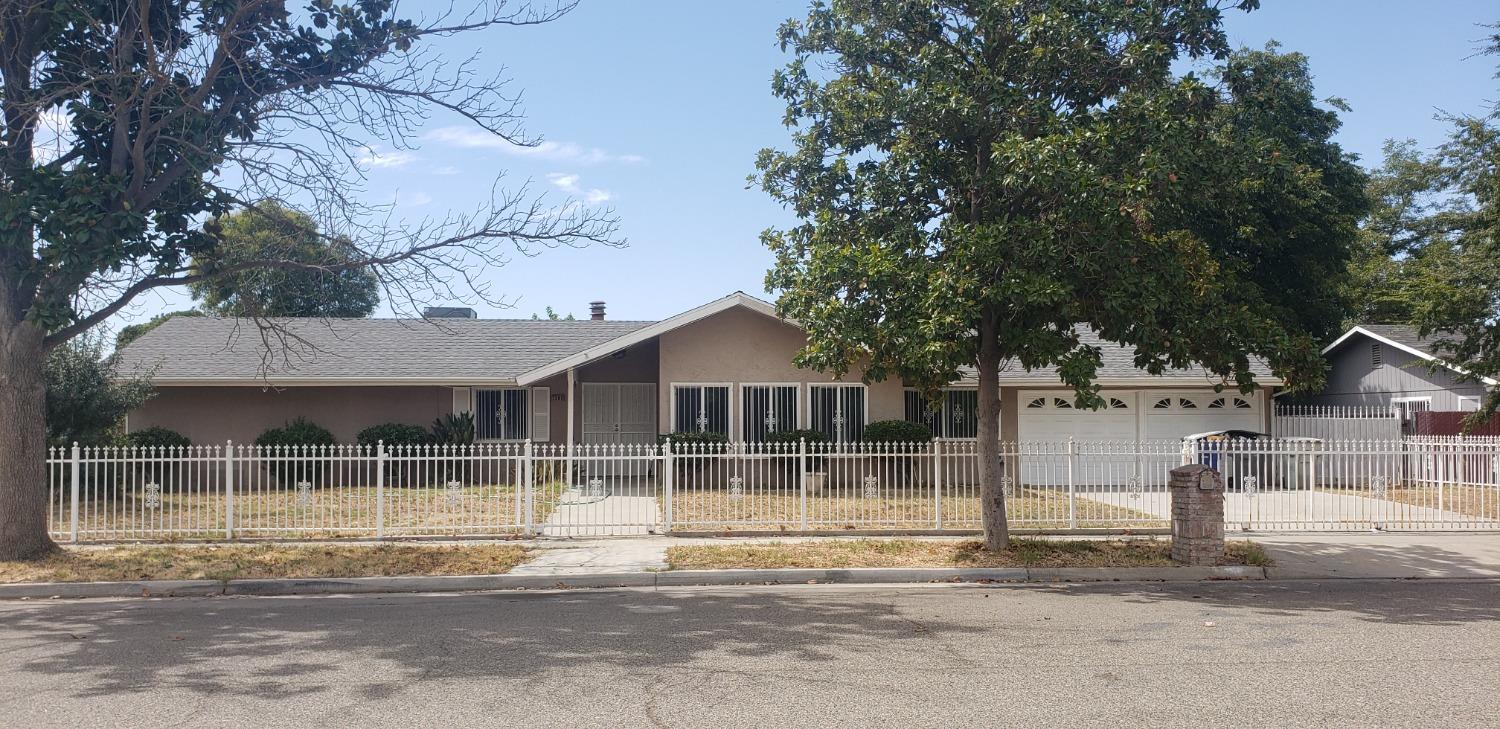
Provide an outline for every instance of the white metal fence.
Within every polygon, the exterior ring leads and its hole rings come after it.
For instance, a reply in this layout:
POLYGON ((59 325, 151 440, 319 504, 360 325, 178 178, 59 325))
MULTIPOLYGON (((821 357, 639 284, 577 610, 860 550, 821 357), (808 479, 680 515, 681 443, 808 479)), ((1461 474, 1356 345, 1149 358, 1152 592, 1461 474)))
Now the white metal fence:
POLYGON ((1328 440, 1399 440, 1402 436, 1403 417, 1400 410, 1387 406, 1278 406, 1274 411, 1271 434, 1277 438, 1310 437, 1328 440))
MULTIPOLYGON (((469 446, 351 446, 276 448, 229 445, 162 449, 56 448, 48 459, 51 528, 55 537, 71 541, 430 536, 589 536, 659 532, 913 530, 972 530, 980 527, 978 461, 973 440, 941 440, 928 443, 748 443, 663 445, 487 443, 469 446)), ((1167 473, 1182 463, 1202 462, 1221 471, 1227 480, 1226 524, 1251 530, 1500 529, 1500 439, 1410 438, 1377 440, 1264 439, 1154 443, 1069 441, 1001 444, 1002 481, 1011 526, 1036 530, 1165 528, 1170 514, 1167 473)))

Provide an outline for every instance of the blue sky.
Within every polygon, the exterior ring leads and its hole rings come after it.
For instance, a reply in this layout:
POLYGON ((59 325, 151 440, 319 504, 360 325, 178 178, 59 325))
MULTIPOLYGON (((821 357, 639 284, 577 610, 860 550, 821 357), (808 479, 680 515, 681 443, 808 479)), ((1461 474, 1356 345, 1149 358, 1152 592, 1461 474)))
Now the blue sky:
MULTIPOLYGON (((494 292, 516 301, 511 310, 478 304, 482 317, 525 317, 550 305, 560 312, 586 316, 588 300, 607 300, 610 318, 652 319, 666 317, 738 289, 761 296, 770 254, 757 242, 760 230, 792 221, 787 213, 746 183, 757 149, 787 144, 781 104, 769 94, 769 76, 787 59, 776 46, 774 30, 785 18, 804 15, 805 1, 584 0, 572 14, 548 26, 497 30, 449 43, 454 54, 479 46, 489 68, 504 66, 515 87, 524 89, 528 131, 545 137, 545 146, 525 153, 479 144, 459 121, 435 116, 419 136, 419 149, 382 158, 369 172, 369 199, 396 199, 398 216, 414 219, 470 208, 485 197, 496 175, 504 172, 511 187, 526 182, 560 202, 565 196, 614 207, 629 247, 551 250, 486 273, 494 292)), ((1500 58, 1467 58, 1484 31, 1476 24, 1500 20, 1494 0, 1264 0, 1262 11, 1228 14, 1227 27, 1233 44, 1259 47, 1272 38, 1309 56, 1320 96, 1340 96, 1353 106, 1338 140, 1368 165, 1377 164, 1384 139, 1412 137, 1427 147, 1441 142, 1446 128, 1431 117, 1438 111, 1477 112, 1500 94, 1492 75, 1500 58)), ((122 323, 191 303, 178 293, 152 294, 121 317, 122 323)))

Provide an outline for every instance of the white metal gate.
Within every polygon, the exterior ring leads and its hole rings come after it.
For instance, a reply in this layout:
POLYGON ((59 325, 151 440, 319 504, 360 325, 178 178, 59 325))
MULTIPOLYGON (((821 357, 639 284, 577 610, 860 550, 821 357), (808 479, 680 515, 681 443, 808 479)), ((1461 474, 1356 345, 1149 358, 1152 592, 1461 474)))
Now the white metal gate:
POLYGON ((1253 439, 1199 442, 1188 459, 1217 469, 1226 481, 1225 520, 1227 528, 1254 531, 1320 531, 1500 529, 1500 443, 1481 439, 1409 438, 1398 440, 1329 441, 1313 438, 1283 438, 1271 440, 1253 439))
POLYGON ((654 383, 583 383, 581 440, 570 450, 564 445, 538 446, 543 457, 556 465, 544 470, 557 476, 553 481, 542 480, 537 489, 544 518, 539 518, 539 532, 546 536, 599 536, 648 533, 659 528, 656 474, 657 391, 654 383))

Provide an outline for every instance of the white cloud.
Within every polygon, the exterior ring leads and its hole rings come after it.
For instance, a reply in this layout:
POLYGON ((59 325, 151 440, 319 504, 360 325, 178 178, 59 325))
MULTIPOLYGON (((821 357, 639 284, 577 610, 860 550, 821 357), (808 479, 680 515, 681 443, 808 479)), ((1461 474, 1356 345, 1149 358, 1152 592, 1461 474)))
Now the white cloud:
POLYGON ((583 197, 584 202, 590 205, 597 205, 608 201, 613 198, 612 192, 599 188, 590 188, 586 190, 579 185, 580 179, 579 174, 554 172, 546 175, 547 179, 555 186, 571 195, 579 195, 583 197))
POLYGON ((457 167, 450 165, 445 165, 432 169, 430 173, 434 175, 447 176, 456 175, 461 173, 461 170, 457 167))
POLYGON ((578 192, 578 186, 579 176, 576 174, 554 173, 550 173, 545 176, 551 183, 563 190, 569 192, 578 192))
POLYGON ((646 161, 643 156, 634 154, 614 154, 596 147, 589 147, 571 142, 544 141, 534 146, 523 146, 513 144, 503 138, 480 129, 451 126, 434 129, 425 136, 427 140, 458 147, 494 149, 510 155, 583 164, 596 164, 610 162, 629 164, 638 164, 646 161))
POLYGON ((402 167, 418 159, 417 155, 401 150, 381 151, 373 147, 365 147, 362 152, 356 159, 356 163, 361 167, 376 168, 397 168, 402 167))

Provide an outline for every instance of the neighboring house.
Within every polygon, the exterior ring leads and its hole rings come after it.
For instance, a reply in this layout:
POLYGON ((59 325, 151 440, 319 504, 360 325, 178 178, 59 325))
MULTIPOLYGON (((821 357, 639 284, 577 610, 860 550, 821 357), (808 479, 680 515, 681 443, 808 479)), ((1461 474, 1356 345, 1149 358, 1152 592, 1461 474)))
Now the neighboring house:
POLYGON ((1297 398, 1297 403, 1330 406, 1391 407, 1401 410, 1408 421, 1412 413, 1424 411, 1474 411, 1479 408, 1487 387, 1497 384, 1492 378, 1464 379, 1462 368, 1447 363, 1434 345, 1434 337, 1420 337, 1415 326, 1362 324, 1353 327, 1322 351, 1330 366, 1326 385, 1320 393, 1297 398))
MULTIPOLYGON (((263 430, 302 415, 332 430, 341 441, 352 442, 359 429, 389 421, 426 425, 444 413, 474 411, 480 439, 588 443, 655 443, 658 434, 676 431, 723 431, 733 440, 757 441, 774 431, 813 427, 838 440, 858 440, 867 422, 905 418, 928 423, 940 437, 973 438, 978 394, 973 378, 956 382, 935 410, 899 381, 862 384, 858 370, 839 382, 791 363, 806 337, 795 323, 777 317, 771 304, 738 292, 663 321, 605 321, 602 303, 586 321, 484 320, 470 318, 293 320, 284 322, 288 336, 265 336, 251 320, 174 317, 121 350, 125 367, 151 372, 157 395, 129 416, 128 430, 161 425, 181 432, 197 443, 252 440, 263 430)), ((1007 440, 1166 440, 1213 429, 1270 430, 1266 391, 1214 393, 1212 377, 1200 369, 1154 376, 1134 367, 1132 350, 1085 336, 1105 354, 1099 376, 1108 408, 1081 411, 1053 371, 1027 372, 1015 366, 1002 372, 1002 437, 1007 440)), ((1256 375, 1266 389, 1282 384, 1263 368, 1256 375)))

